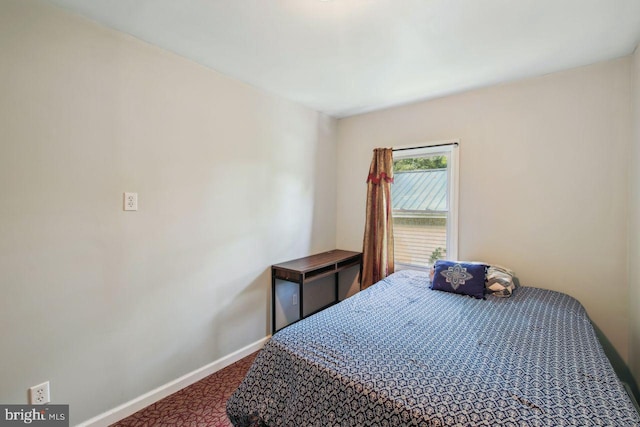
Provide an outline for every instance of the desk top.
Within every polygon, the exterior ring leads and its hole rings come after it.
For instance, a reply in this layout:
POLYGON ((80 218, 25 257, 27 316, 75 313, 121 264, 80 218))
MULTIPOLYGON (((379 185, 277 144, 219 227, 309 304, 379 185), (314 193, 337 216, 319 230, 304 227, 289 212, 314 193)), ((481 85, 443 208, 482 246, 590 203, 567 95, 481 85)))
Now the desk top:
POLYGON ((352 258, 360 257, 362 252, 358 252, 336 249, 330 251, 278 264, 273 265, 272 268, 294 271, 303 273, 321 268, 330 265, 352 258))

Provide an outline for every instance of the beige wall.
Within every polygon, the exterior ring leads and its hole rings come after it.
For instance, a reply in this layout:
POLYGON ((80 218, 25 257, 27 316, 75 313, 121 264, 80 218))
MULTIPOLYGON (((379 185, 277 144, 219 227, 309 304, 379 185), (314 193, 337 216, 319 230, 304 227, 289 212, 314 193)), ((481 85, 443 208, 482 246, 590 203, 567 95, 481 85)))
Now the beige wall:
POLYGON ((527 80, 344 119, 338 122, 338 199, 337 244, 346 249, 361 248, 365 205, 365 180, 373 148, 415 144, 457 138, 461 140, 460 165, 459 258, 470 260, 485 260, 510 267, 517 272, 523 284, 562 291, 576 297, 624 358, 628 358, 629 310, 627 276, 627 169, 631 135, 630 57, 527 80))
POLYGON ((633 57, 633 82, 634 86, 633 95, 633 139, 630 174, 630 187, 629 234, 629 259, 630 311, 631 315, 630 330, 630 367, 636 381, 640 387, 640 44, 635 50, 633 57))
POLYGON ((30 0, 5 0, 0 3, 0 309, 0 403, 26 403, 28 387, 50 379, 54 403, 71 403, 72 425, 89 418, 265 337, 269 332, 270 264, 335 247, 335 120, 230 79, 190 61, 49 6, 30 0), (139 192, 139 212, 122 212, 122 192, 139 192))

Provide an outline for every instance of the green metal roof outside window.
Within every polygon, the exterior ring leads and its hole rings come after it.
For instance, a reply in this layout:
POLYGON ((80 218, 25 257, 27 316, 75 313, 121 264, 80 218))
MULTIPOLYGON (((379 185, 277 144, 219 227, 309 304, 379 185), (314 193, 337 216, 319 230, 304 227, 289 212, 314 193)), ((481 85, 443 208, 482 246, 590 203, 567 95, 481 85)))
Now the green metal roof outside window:
POLYGON ((427 170, 394 172, 394 182, 391 187, 392 191, 392 206, 394 214, 411 213, 434 213, 446 214, 448 209, 447 202, 447 169, 431 169, 427 170))

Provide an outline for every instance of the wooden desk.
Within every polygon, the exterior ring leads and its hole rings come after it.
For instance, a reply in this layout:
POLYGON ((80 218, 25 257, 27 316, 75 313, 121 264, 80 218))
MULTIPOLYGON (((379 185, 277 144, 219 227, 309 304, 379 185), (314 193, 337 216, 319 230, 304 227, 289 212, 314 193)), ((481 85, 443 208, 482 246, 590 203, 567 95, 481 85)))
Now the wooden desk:
POLYGON ((276 279, 280 279, 298 284, 299 298, 299 317, 297 321, 316 313, 326 308, 339 302, 339 272, 347 268, 361 264, 362 260, 362 253, 336 249, 334 250, 286 262, 278 264, 272 266, 272 334, 277 332, 276 325, 275 311, 276 293, 276 279), (304 316, 303 311, 303 305, 304 285, 308 283, 331 275, 335 275, 335 296, 334 301, 304 316))

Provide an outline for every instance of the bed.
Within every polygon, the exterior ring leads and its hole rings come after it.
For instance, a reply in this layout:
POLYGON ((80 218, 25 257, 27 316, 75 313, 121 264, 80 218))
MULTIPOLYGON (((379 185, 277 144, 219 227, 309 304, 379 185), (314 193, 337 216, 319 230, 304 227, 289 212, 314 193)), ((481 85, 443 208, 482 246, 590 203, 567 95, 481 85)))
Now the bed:
POLYGON ((259 354, 240 386, 227 402, 227 413, 234 426, 569 426, 640 426, 640 417, 602 350, 586 312, 578 301, 562 293, 529 287, 518 288, 510 298, 488 297, 484 300, 429 289, 428 274, 414 271, 400 271, 338 304, 275 333, 259 354))

